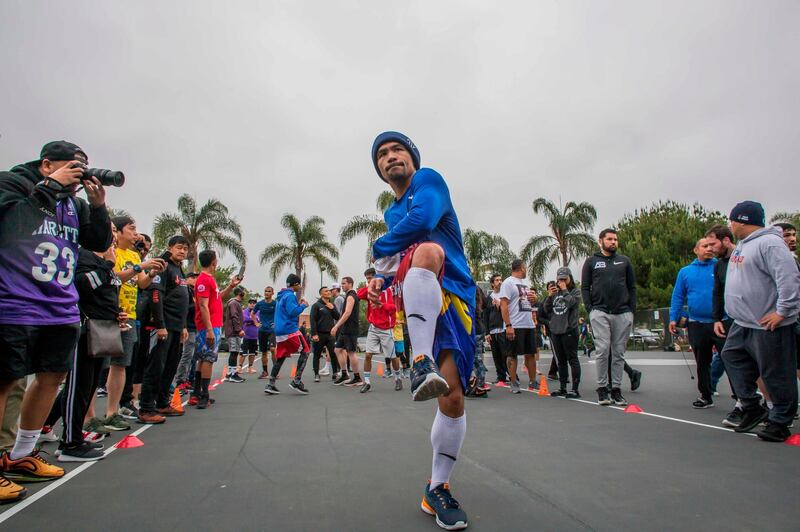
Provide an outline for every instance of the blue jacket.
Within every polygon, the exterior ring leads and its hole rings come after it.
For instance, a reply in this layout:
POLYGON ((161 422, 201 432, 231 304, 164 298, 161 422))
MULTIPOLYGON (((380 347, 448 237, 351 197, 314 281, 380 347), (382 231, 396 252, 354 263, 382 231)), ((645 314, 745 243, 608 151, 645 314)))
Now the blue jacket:
POLYGON ((713 323, 712 310, 712 300, 714 281, 714 265, 717 259, 712 259, 705 262, 695 259, 692 263, 682 268, 678 274, 672 296, 670 311, 670 321, 678 321, 685 303, 688 307, 688 316, 690 321, 713 323))
POLYGON ((275 336, 281 336, 288 335, 299 331, 298 320, 299 316, 307 305, 298 303, 296 295, 294 291, 288 288, 284 288, 278 293, 275 314, 275 336))

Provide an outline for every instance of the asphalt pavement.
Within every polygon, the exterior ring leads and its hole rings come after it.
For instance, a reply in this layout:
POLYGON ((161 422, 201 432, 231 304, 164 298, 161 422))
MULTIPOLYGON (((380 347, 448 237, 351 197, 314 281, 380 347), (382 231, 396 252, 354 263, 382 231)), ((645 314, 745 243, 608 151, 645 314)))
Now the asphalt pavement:
MULTIPOLYGON (((0 529, 82 531, 101 527, 116 530, 290 530, 438 530, 432 518, 419 511, 421 494, 430 472, 431 452, 429 434, 436 403, 413 403, 406 389, 395 393, 392 380, 373 377, 373 392, 360 395, 357 389, 331 386, 330 376, 314 384, 309 366, 304 380, 311 393, 304 397, 288 389, 288 364, 279 383, 280 396, 265 396, 262 382, 251 373, 244 384, 222 383, 212 394, 218 404, 202 411, 186 406, 187 414, 138 433, 144 447, 115 450, 94 465, 68 464, 69 475, 57 483, 29 484, 28 501, 0 508, 0 529)), ((800 447, 762 442, 753 436, 722 429, 720 422, 733 405, 724 377, 715 409, 691 409, 697 390, 679 353, 632 353, 628 355, 631 365, 645 371, 641 389, 630 393, 627 378, 622 393, 645 412, 639 415, 596 405, 593 361, 583 358, 582 401, 509 393, 508 389, 494 388, 488 398, 467 400, 468 433, 452 479, 453 492, 470 518, 470 529, 643 531, 647 530, 798 530, 800 526, 800 447)), ((111 445, 125 434, 117 434, 105 443, 111 445)))

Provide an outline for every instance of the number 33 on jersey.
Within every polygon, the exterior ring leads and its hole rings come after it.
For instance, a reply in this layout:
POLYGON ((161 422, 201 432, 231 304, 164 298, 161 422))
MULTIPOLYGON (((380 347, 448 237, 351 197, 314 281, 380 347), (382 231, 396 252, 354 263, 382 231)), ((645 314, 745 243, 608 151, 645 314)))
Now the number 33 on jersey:
POLYGON ((2 323, 28 325, 60 325, 76 323, 80 320, 77 304, 78 298, 73 282, 78 253, 79 220, 75 203, 71 197, 58 202, 55 217, 46 217, 38 229, 28 236, 23 236, 5 246, 0 264, 0 292, 15 296, 0 299, 0 315, 2 323))

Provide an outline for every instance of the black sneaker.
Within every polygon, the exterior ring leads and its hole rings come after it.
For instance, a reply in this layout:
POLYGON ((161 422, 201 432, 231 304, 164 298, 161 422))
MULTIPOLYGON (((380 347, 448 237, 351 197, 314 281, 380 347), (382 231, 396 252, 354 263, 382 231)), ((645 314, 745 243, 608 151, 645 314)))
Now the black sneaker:
POLYGON ((204 409, 208 407, 209 405, 209 397, 206 395, 202 395, 199 399, 198 403, 196 407, 196 408, 200 409, 204 409))
POLYGON ((370 383, 366 383, 361 387, 360 392, 361 393, 366 393, 370 391, 371 391, 371 385, 370 383))
POLYGON ((265 393, 271 395, 276 395, 280 394, 280 392, 274 384, 270 383, 268 384, 267 384, 264 390, 265 393))
POLYGON ((414 401, 424 401, 436 398, 449 392, 449 386, 446 381, 439 372, 438 368, 431 358, 423 354, 414 357, 411 373, 411 394, 414 401))
POLYGON ((107 397, 108 395, 107 389, 104 387, 98 387, 96 392, 96 396, 99 398, 107 397))
POLYGON ((567 390, 563 389, 559 389, 550 393, 551 398, 552 397, 565 397, 567 394, 567 390))
POLYGON ((337 386, 341 386, 342 385, 346 382, 348 381, 348 375, 346 372, 342 372, 340 376, 336 379, 334 380, 333 384, 337 386))
POLYGON ((105 458, 105 454, 103 451, 95 449, 91 443, 87 442, 83 442, 75 447, 64 447, 59 450, 57 460, 60 462, 87 462, 99 460, 105 458))
POLYGON ((565 397, 568 399, 577 399, 581 397, 580 393, 576 390, 572 390, 567 393, 565 397))
POLYGON ((775 423, 771 421, 768 421, 766 427, 756 433, 756 434, 760 440, 772 442, 783 442, 791 436, 791 431, 786 426, 775 423))
POLYGON ((305 395, 307 395, 309 392, 305 387, 302 381, 298 379, 295 379, 289 382, 289 387, 299 393, 305 395))
POLYGON ((612 403, 618 406, 625 406, 629 403, 625 399, 621 392, 620 388, 613 388, 610 395, 612 403))
POLYGON ((243 378, 237 373, 233 373, 228 376, 227 381, 233 383, 243 383, 247 380, 243 378))
POLYGON ((692 407, 696 409, 702 409, 713 408, 714 406, 713 400, 707 399, 700 397, 692 403, 692 407))
POLYGON ((757 426, 768 417, 768 411, 760 405, 758 405, 753 408, 744 411, 739 425, 733 431, 740 433, 748 432, 757 426))
POLYGON ((609 398, 609 390, 605 387, 600 387, 597 389, 598 397, 598 405, 603 406, 607 406, 611 404, 611 400, 609 398))
POLYGON ((364 382, 358 373, 354 373, 350 379, 344 383, 345 386, 352 387, 361 386, 365 383, 364 382))
POLYGON ((642 372, 638 370, 633 370, 630 377, 631 385, 631 391, 636 391, 640 387, 641 383, 642 376, 642 372))
POLYGON ((741 423, 743 412, 741 408, 737 407, 732 411, 730 412, 722 422, 722 425, 733 428, 738 427, 741 423))
POLYGON ((464 511, 460 508, 460 504, 451 496, 449 484, 443 484, 431 490, 429 483, 425 489, 421 504, 422 511, 429 515, 435 516, 437 525, 446 530, 459 530, 467 528, 468 524, 467 517, 464 511))

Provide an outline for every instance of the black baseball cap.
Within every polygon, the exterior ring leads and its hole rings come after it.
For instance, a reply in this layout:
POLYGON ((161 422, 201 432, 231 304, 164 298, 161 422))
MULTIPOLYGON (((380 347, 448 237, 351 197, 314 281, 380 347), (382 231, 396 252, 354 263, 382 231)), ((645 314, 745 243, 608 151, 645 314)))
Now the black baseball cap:
POLYGON ((86 155, 85 151, 75 144, 62 140, 58 141, 53 141, 46 144, 42 147, 40 154, 39 161, 46 159, 52 161, 70 161, 76 159, 77 154, 81 154, 82 158, 88 160, 88 156, 86 155))

